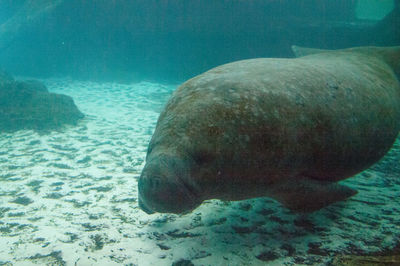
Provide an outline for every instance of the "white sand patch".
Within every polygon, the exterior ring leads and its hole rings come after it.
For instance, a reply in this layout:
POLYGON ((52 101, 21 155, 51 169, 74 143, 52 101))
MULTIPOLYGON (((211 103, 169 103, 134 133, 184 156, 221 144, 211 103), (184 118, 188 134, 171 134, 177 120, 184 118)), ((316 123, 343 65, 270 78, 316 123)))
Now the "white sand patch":
POLYGON ((207 201, 190 214, 180 216, 160 214, 147 215, 139 209, 137 202, 137 179, 144 164, 147 147, 162 107, 176 86, 150 83, 127 84, 97 83, 60 80, 44 80, 50 91, 71 95, 79 108, 86 116, 79 125, 45 135, 40 135, 32 131, 0 134, 0 247, 0 262, 18 265, 46 264, 65 265, 169 265, 182 259, 188 260, 195 265, 281 265, 324 263, 337 253, 353 253, 372 252, 392 247, 400 237, 400 193, 399 168, 393 168, 399 161, 398 145, 378 166, 344 182, 360 192, 353 198, 308 215, 293 214, 271 199, 256 199, 239 202, 227 203, 215 200, 207 201))

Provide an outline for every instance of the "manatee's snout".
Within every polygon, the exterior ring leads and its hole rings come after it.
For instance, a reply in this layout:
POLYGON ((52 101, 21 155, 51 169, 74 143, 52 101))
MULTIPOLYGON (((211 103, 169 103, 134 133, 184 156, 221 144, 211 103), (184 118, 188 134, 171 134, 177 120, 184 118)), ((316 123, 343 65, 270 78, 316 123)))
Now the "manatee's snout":
POLYGON ((142 210, 149 214, 156 212, 171 213, 185 213, 197 207, 200 203, 196 193, 192 185, 188 183, 190 173, 189 168, 185 163, 185 162, 176 157, 164 155, 159 155, 155 157, 150 157, 143 170, 138 182, 139 192, 139 205, 142 210))

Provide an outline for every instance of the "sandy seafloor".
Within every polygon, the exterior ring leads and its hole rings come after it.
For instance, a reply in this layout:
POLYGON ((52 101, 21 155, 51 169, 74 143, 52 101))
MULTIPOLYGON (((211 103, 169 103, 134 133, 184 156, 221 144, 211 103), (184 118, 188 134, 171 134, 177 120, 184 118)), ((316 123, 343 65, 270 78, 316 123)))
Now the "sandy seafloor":
POLYGON ((238 202, 207 201, 191 213, 186 215, 146 214, 139 209, 137 202, 137 180, 143 166, 147 147, 160 110, 176 86, 144 82, 126 85, 107 83, 81 82, 65 79, 44 80, 50 91, 70 95, 86 117, 75 127, 70 126, 60 131, 43 135, 30 131, 0 133, 0 265, 172 265, 309 265, 325 265, 337 254, 361 254, 391 249, 398 244, 400 233, 400 147, 397 143, 385 159, 372 168, 343 182, 359 190, 358 194, 345 202, 335 204, 317 212, 307 215, 294 214, 271 199, 256 199, 238 202))

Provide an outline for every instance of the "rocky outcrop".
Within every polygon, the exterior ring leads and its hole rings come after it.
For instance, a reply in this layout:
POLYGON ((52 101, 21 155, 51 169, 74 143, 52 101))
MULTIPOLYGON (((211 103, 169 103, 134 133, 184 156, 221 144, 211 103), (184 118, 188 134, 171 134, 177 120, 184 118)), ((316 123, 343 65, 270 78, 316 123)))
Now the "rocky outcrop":
POLYGON ((39 131, 46 131, 59 128, 65 124, 75 124, 84 115, 79 111, 71 97, 62 94, 50 93, 44 85, 38 81, 16 81, 9 75, 4 72, 0 72, 0 132, 7 132, 25 129, 31 129, 39 131))

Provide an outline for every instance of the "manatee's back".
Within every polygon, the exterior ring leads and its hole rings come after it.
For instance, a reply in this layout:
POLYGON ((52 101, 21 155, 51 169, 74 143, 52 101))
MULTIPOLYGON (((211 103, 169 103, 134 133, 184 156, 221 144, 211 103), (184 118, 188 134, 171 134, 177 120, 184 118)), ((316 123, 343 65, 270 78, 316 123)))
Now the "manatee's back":
MULTIPOLYGON (((176 138, 175 145, 201 163, 215 163, 215 169, 226 169, 225 178, 240 180, 244 175, 249 182, 265 178, 267 183, 283 176, 304 175, 323 180, 339 180, 350 176, 368 167, 382 157, 392 145, 399 128, 398 122, 400 117, 398 83, 389 68, 379 62, 357 55, 349 55, 343 56, 311 56, 298 59, 259 59, 240 61, 218 67, 188 81, 177 90, 160 117, 154 139, 170 138, 169 142, 176 138)), ((207 173, 211 179, 214 173, 207 173)))
POLYGON ((324 179, 338 179, 345 178, 366 169, 381 158, 391 147, 398 133, 400 126, 399 122, 400 114, 400 89, 399 82, 396 77, 397 65, 394 60, 400 60, 400 47, 381 48, 377 47, 361 47, 336 51, 306 50, 309 55, 295 60, 312 63, 320 71, 315 71, 315 78, 321 86, 321 93, 313 92, 314 97, 309 98, 314 102, 314 113, 320 115, 315 121, 317 134, 313 139, 320 139, 313 148, 314 154, 315 170, 307 174, 324 179), (326 176, 328 172, 333 176, 326 176), (315 109, 318 105, 319 110, 315 109))

